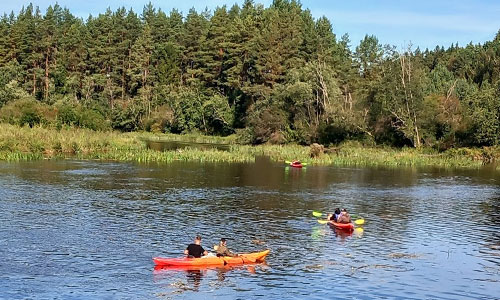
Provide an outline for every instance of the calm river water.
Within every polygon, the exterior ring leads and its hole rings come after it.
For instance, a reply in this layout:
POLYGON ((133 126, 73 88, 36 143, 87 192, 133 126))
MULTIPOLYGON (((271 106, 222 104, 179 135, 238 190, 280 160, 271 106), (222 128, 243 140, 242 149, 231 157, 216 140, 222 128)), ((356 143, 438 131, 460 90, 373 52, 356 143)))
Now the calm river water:
POLYGON ((447 170, 343 168, 310 166, 304 169, 292 169, 262 158, 251 164, 218 164, 177 162, 165 165, 63 160, 0 164, 0 299, 275 299, 283 297, 291 299, 500 299, 500 173, 492 170, 460 171, 447 170), (177 270, 155 270, 151 258, 155 256, 178 257, 196 234, 202 234, 204 248, 210 248, 222 237, 229 238, 228 247, 237 252, 272 249, 265 265, 193 271, 177 270), (341 233, 317 222, 311 210, 329 211, 342 206, 366 219, 366 224, 351 235, 341 233))

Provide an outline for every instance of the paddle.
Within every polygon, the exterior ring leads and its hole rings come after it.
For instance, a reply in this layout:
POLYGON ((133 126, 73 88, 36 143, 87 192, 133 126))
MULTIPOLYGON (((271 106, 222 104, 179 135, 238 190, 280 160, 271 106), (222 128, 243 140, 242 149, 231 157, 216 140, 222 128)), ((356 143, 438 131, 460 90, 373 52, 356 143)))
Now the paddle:
MULTIPOLYGON (((359 225, 363 225, 365 222, 365 220, 363 219, 357 219, 359 220, 354 220, 354 224, 359 225)), ((322 224, 326 224, 330 221, 326 220, 320 220, 322 219, 318 220, 318 223, 322 224)))
MULTIPOLYGON (((365 221, 361 216, 357 215, 352 215, 350 216, 357 219, 353 222, 357 225, 362 225, 366 222, 365 221)), ((323 213, 318 211, 314 211, 312 212, 313 216, 318 218, 323 216, 323 213)), ((318 220, 318 222, 322 224, 325 224, 329 221, 325 220, 318 220), (325 223, 321 223, 320 221, 325 221, 325 223)))
POLYGON ((361 218, 362 219, 357 219, 353 222, 357 225, 363 225, 365 222, 365 220, 361 218))
MULTIPOLYGON (((322 217, 323 215, 323 213, 318 211, 314 211, 312 212, 313 216, 318 217, 322 217)), ((354 214, 351 215, 352 218, 363 219, 361 216, 354 214)))
POLYGON ((318 211, 313 211, 312 213, 314 217, 322 217, 323 215, 324 214, 318 211))

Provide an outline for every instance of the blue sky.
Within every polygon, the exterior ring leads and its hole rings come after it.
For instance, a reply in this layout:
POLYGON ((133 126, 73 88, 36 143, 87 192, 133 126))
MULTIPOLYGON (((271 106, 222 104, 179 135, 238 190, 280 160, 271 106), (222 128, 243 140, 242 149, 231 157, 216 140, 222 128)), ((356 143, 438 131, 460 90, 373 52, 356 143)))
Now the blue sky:
MULTIPOLYGON (((418 46, 422 49, 429 48, 433 49, 437 44, 447 47, 456 42, 463 46, 470 42, 481 43, 492 39, 500 29, 500 0, 479 0, 475 1, 463 0, 422 0, 418 1, 410 0, 354 0, 348 1, 330 0, 301 0, 303 8, 309 8, 316 18, 324 15, 329 18, 338 37, 345 33, 349 34, 352 46, 356 46, 366 34, 372 34, 378 37, 381 43, 394 45, 401 49, 410 42, 414 48, 418 46)), ((114 10, 119 7, 133 8, 138 13, 142 12, 143 6, 150 0, 99 0, 58 0, 59 5, 69 8, 74 15, 85 18, 90 14, 97 15, 110 7, 114 10)), ((241 4, 244 0, 207 0, 203 1, 189 0, 178 1, 166 0, 151 0, 154 6, 168 12, 175 7, 185 14, 193 6, 199 11, 206 8, 211 9, 225 4, 229 6, 235 3, 241 4)), ((27 5, 31 1, 15 0, 6 0, 0 7, 0 13, 18 12, 23 5, 27 5)), ((42 0, 33 0, 32 4, 40 7, 43 13, 48 6, 56 1, 42 0)), ((272 0, 254 1, 269 6, 272 0)))

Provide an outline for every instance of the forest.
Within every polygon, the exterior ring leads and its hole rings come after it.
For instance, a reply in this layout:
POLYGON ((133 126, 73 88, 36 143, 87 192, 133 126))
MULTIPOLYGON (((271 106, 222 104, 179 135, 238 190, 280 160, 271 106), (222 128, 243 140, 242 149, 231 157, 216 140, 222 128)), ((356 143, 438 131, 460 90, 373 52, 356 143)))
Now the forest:
POLYGON ((225 136, 235 134, 241 143, 308 144, 316 142, 327 145, 354 140, 367 144, 417 148, 430 147, 441 150, 457 147, 497 146, 500 142, 500 30, 493 40, 480 44, 438 46, 434 49, 420 49, 407 44, 404 48, 381 44, 375 36, 367 34, 363 40, 352 42, 347 34, 339 37, 334 34, 335 26, 325 17, 314 18, 311 12, 296 0, 274 0, 269 7, 247 0, 242 5, 224 6, 199 12, 192 8, 185 16, 177 10, 165 12, 148 3, 141 13, 121 8, 84 19, 76 17, 67 9, 55 4, 43 13, 31 4, 0 19, 0 122, 32 127, 39 126, 52 128, 77 127, 101 131, 138 131, 225 136))

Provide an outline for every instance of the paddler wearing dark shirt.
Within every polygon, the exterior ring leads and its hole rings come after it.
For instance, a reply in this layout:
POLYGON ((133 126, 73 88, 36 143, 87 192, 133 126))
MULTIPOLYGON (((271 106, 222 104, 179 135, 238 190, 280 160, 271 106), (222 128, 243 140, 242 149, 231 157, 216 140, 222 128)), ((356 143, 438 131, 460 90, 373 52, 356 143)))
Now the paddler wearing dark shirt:
POLYGON ((188 247, 184 250, 184 254, 188 256, 188 257, 192 257, 199 258, 199 257, 207 255, 208 253, 201 245, 201 238, 200 236, 196 236, 194 242, 194 243, 188 245, 188 247))

